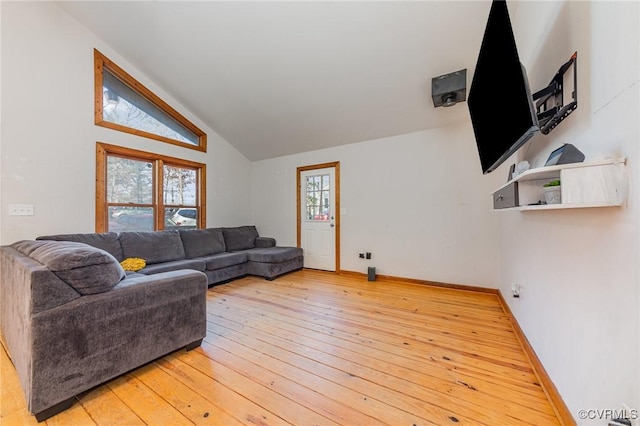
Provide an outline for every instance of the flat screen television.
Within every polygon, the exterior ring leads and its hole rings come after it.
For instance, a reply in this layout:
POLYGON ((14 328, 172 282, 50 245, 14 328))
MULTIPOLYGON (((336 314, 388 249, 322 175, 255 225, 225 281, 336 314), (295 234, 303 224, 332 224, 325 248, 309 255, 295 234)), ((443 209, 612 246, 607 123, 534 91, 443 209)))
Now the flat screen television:
POLYGON ((532 96, 529 87, 525 69, 520 62, 506 2, 498 0, 493 0, 467 101, 483 172, 485 174, 494 170, 515 152, 540 129, 532 96))

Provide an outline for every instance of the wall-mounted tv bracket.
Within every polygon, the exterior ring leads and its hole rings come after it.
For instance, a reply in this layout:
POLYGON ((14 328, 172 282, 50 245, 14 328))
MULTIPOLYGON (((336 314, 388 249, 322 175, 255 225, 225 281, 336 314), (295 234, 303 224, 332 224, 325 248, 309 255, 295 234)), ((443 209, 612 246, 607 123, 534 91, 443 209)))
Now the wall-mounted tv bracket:
POLYGON ((577 52, 574 52, 569 61, 562 65, 547 87, 533 94, 533 100, 536 101, 537 116, 540 128, 542 134, 547 134, 577 108, 577 52), (572 101, 565 105, 563 96, 564 74, 573 66, 573 90, 571 94, 572 101))

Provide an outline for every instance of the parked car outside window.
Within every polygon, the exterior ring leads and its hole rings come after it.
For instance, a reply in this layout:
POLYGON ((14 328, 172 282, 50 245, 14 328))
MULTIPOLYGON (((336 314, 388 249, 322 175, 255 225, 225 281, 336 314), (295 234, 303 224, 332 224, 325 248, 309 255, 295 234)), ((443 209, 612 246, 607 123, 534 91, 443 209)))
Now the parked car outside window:
POLYGON ((132 231, 154 231, 154 215, 151 213, 146 213, 130 214, 121 214, 114 220, 109 221, 109 231, 117 232, 132 231))
POLYGON ((197 208, 179 208, 175 213, 169 220, 172 223, 177 226, 184 227, 197 227, 197 208))

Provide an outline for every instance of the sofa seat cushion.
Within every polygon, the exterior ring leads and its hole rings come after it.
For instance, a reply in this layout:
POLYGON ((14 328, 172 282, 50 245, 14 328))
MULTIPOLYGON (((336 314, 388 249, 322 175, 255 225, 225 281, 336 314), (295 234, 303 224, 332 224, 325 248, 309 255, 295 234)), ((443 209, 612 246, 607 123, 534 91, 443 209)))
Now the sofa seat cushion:
POLYGON ((111 254, 119 261, 125 260, 120 243, 118 240, 118 234, 114 232, 109 232, 107 233, 88 233, 84 234, 80 233, 74 234, 63 234, 37 237, 36 240, 70 241, 84 243, 103 250, 111 254))
POLYGON ((206 264, 206 270, 214 270, 236 265, 247 262, 247 254, 244 252, 240 252, 230 253, 226 252, 202 258, 201 258, 206 264))
POLYGON ((185 253, 180 235, 177 230, 171 230, 169 231, 135 232, 124 232, 120 233, 119 238, 122 248, 123 254, 125 258, 140 258, 145 260, 147 265, 185 259, 185 253))
POLYGON ((255 248, 255 241, 258 236, 258 233, 255 226, 239 226, 241 227, 226 228, 222 228, 227 252, 228 251, 237 251, 255 248))
POLYGON ((183 270, 188 269, 203 272, 205 271, 205 261, 198 259, 185 259, 181 260, 167 262, 155 264, 148 265, 144 268, 138 271, 139 273, 147 275, 155 274, 164 272, 168 272, 178 270, 183 270))
POLYGON ((296 247, 272 247, 268 248, 256 248, 245 251, 249 261, 265 263, 279 263, 294 259, 303 256, 303 249, 296 247))
POLYGON ((186 258, 189 259, 206 256, 213 255, 213 254, 225 252, 226 248, 223 233, 221 229, 208 228, 210 229, 179 230, 180 236, 183 243, 186 258))
POLYGON ((85 295, 101 293, 109 290, 125 278, 125 272, 115 257, 105 251, 83 243, 64 241, 21 241, 14 243, 11 247, 25 255, 30 257, 48 268, 59 278, 79 293, 85 295))

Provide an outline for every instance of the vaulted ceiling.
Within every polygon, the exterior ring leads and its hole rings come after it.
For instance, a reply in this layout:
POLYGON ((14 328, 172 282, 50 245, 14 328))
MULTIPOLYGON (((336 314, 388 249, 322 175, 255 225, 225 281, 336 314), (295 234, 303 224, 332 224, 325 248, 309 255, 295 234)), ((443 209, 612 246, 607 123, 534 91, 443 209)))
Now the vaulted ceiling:
POLYGON ((258 160, 451 125, 470 120, 465 102, 449 108, 434 108, 431 97, 431 78, 466 68, 468 86, 471 80, 490 6, 490 1, 357 2, 259 2, 63 1, 61 6, 251 160, 258 160))

